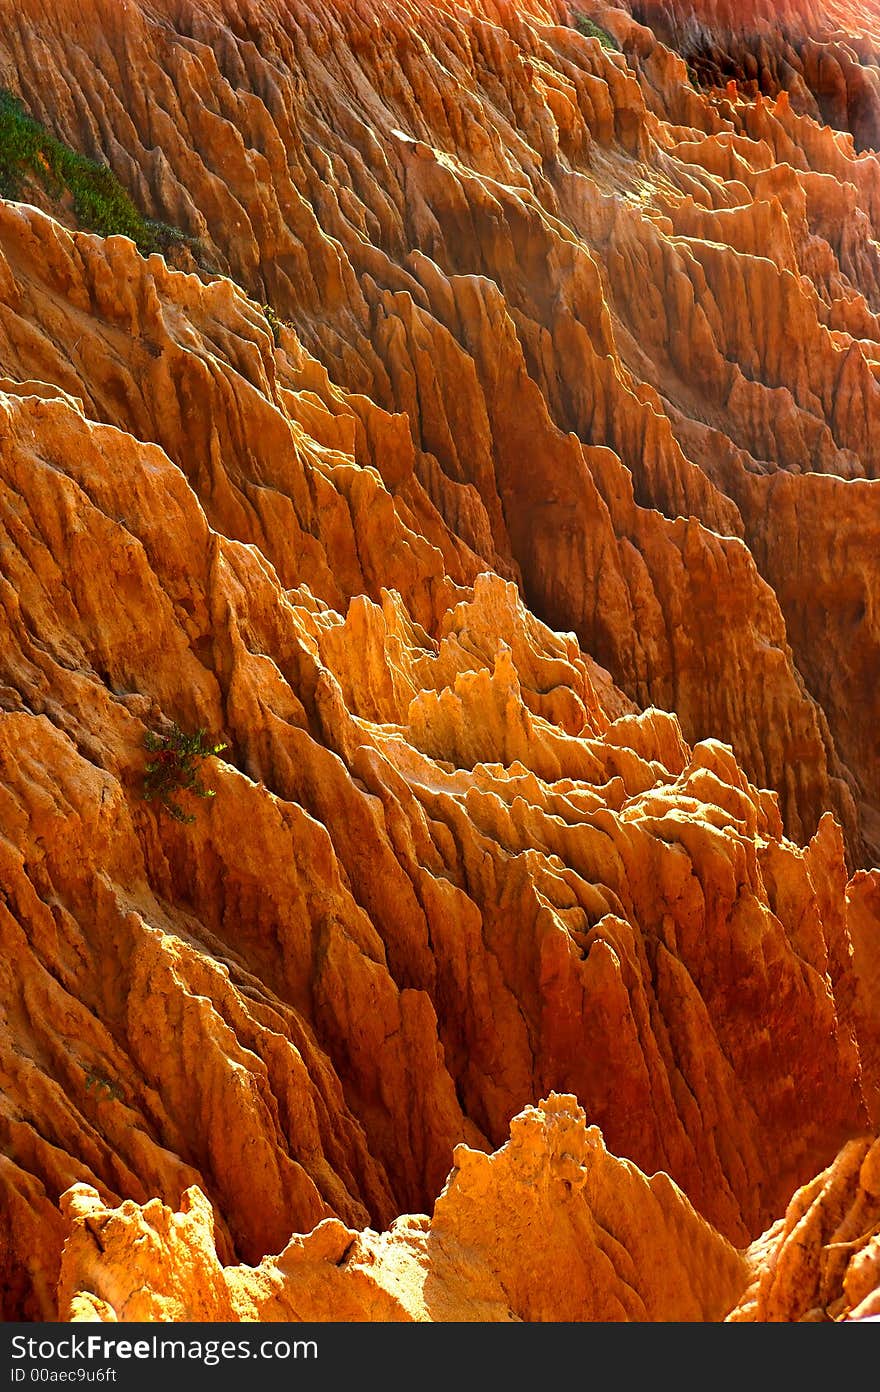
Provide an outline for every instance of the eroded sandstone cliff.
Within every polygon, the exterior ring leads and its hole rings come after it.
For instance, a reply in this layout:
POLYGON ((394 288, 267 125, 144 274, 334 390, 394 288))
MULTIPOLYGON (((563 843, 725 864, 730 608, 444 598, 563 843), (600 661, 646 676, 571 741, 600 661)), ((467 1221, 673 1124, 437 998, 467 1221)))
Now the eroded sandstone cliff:
POLYGON ((387 1234, 352 1231, 330 1218, 257 1267, 221 1267, 216 1255, 211 1208, 198 1188, 186 1191, 179 1215, 153 1200, 142 1209, 130 1200, 113 1211, 85 1184, 70 1189, 62 1202, 70 1226, 59 1288, 60 1315, 71 1320, 229 1321, 414 1320, 493 1321, 536 1320, 793 1322, 875 1317, 880 1311, 880 1142, 868 1138, 848 1143, 827 1171, 795 1195, 785 1216, 745 1252, 739 1252, 699 1216, 665 1173, 647 1179, 634 1165, 611 1156, 573 1098, 555 1096, 513 1119, 509 1144, 490 1157, 461 1145, 455 1152, 455 1166, 432 1217, 401 1217, 387 1234))
MULTIPOLYGON (((805 52, 838 53, 842 25, 872 82, 872 11, 855 3, 821 26, 808 6, 789 7, 800 67, 779 58, 766 96, 743 74, 687 65, 678 7, 584 5, 604 43, 563 4, 181 0, 0 0, 0 83, 67 146, 107 163, 143 214, 186 234, 166 257, 90 231, 58 190, 31 179, 31 202, 0 201, 0 1077, 0 1295, 5 1316, 125 1318, 472 1318, 795 1318, 870 1304, 877 1214, 869 1136, 880 1124, 880 857, 878 371, 880 164, 849 106, 828 126, 805 52), (226 742, 204 774, 216 796, 181 824, 144 799, 145 734, 176 725, 226 742), (828 1248, 862 1223, 850 1265, 828 1248), (790 1233, 808 1214, 811 1258, 790 1233), (528 1233, 499 1221, 520 1208, 528 1233)), ((699 22, 731 51, 733 26, 709 5, 699 22)), ((776 42, 757 6, 748 41, 776 42)))

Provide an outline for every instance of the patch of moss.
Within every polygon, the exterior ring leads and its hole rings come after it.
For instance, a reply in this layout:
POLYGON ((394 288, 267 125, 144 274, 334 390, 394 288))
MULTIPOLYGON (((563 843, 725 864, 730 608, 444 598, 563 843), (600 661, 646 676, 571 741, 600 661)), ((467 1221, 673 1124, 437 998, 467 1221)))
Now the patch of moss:
POLYGON ((61 198, 66 192, 72 198, 74 214, 81 226, 102 236, 123 235, 134 241, 143 255, 167 251, 173 244, 187 244, 198 255, 198 242, 178 229, 147 218, 140 212, 111 169, 71 149, 28 114, 20 101, 8 90, 0 88, 0 197, 14 199, 19 196, 27 179, 37 177, 52 197, 61 198))
POLYGON ((620 46, 614 38, 586 15, 579 13, 575 15, 574 26, 583 36, 597 39, 606 50, 620 52, 620 46))

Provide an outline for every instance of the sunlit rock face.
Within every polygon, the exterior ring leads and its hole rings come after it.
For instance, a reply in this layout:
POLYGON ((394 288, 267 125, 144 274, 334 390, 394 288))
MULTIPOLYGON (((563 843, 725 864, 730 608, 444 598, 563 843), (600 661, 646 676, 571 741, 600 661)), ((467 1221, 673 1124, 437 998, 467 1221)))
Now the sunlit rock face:
POLYGON ((175 229, 162 255, 90 230, 88 209, 35 169, 0 207, 0 1291, 4 1316, 29 1318, 794 1319, 873 1314, 878 1211, 870 1137, 880 1121, 880 603, 880 268, 874 7, 691 4, 292 3, 288 0, 0 0, 0 83, 64 146, 106 163, 141 214, 175 229), (146 734, 168 737, 175 726, 227 747, 201 767, 210 799, 182 793, 186 822, 145 798, 146 734))

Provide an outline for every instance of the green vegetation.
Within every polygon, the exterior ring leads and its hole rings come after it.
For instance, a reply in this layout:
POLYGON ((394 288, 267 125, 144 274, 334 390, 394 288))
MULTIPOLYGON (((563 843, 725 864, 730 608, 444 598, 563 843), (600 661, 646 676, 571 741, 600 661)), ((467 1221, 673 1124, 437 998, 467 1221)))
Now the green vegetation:
POLYGON ((145 748, 156 757, 145 765, 143 794, 146 801, 158 800, 163 808, 174 820, 184 823, 194 823, 195 817, 187 813, 175 799, 175 795, 184 792, 191 793, 201 798, 213 798, 216 793, 201 782, 200 772, 204 759, 217 755, 227 747, 224 743, 210 744, 204 729, 199 729, 194 735, 188 735, 175 724, 168 735, 160 736, 151 731, 146 732, 145 748))
POLYGON ((577 31, 586 37, 597 39, 604 48, 611 51, 620 51, 620 46, 614 38, 586 15, 579 13, 575 15, 575 27, 577 31))
POLYGON ((90 1069, 86 1075, 85 1087, 88 1093, 94 1086, 95 1094, 99 1096, 103 1094, 105 1098, 116 1100, 122 1100, 124 1095, 123 1090, 120 1084, 101 1075, 90 1069))
POLYGON ((276 347, 280 346, 281 334, 281 329, 284 323, 271 304, 267 303, 261 306, 267 322, 272 333, 273 339, 276 347))
MULTIPOLYGON (((131 239, 144 257, 154 252, 166 254, 175 246, 186 246, 208 277, 219 273, 208 261, 206 248, 200 240, 167 223, 144 216, 108 165, 88 158, 66 145, 29 114, 19 99, 9 90, 0 86, 0 199, 28 199, 28 184, 38 180, 52 201, 67 200, 79 226, 103 237, 120 234, 131 239)), ((270 303, 262 306, 276 346, 280 344, 283 321, 270 303)))
POLYGON ((18 199, 26 179, 37 177, 52 197, 72 196, 74 215, 82 226, 103 236, 118 234, 132 238, 143 255, 167 251, 174 243, 185 243, 198 253, 197 240, 164 223, 148 219, 139 211, 111 169, 72 150, 27 113, 20 101, 8 90, 0 88, 0 198, 18 199))

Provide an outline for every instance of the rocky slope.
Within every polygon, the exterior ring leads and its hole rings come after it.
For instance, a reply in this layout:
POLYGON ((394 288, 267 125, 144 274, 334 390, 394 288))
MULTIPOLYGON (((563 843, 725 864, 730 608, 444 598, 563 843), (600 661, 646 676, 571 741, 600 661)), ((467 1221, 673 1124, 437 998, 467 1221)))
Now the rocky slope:
POLYGON ((793 0, 778 34, 759 5, 745 26, 719 5, 585 6, 605 41, 563 4, 181 0, 0 0, 0 83, 65 146, 107 164, 143 215, 185 234, 165 256, 87 230, 81 209, 36 175, 0 209, 0 1298, 7 1318, 354 1318, 649 1319, 841 1317, 870 1304, 878 1263, 874 1134, 880 1119, 880 689, 880 325, 880 165, 869 140, 876 15, 856 2, 823 19, 793 0), (181 823, 144 798, 145 736, 176 724, 227 744, 204 773, 214 795, 181 823), (824 75, 845 48, 865 75, 828 121, 824 75))
POLYGON ((794 1196, 785 1216, 745 1252, 739 1252, 698 1215, 665 1173, 647 1179, 634 1165, 611 1156, 573 1097, 553 1097, 513 1119, 510 1142, 492 1157, 460 1145, 455 1152, 455 1168, 436 1204, 433 1219, 401 1217, 387 1234, 352 1232, 336 1219, 326 1220, 257 1267, 221 1267, 216 1256, 211 1209, 198 1187, 185 1191, 179 1215, 154 1200, 142 1208, 130 1201, 111 1211, 87 1185, 74 1186, 62 1200, 70 1227, 59 1287, 60 1315, 71 1320, 462 1321, 570 1320, 786 1322, 877 1317, 880 1312, 880 1141, 850 1141, 828 1170, 794 1196))

